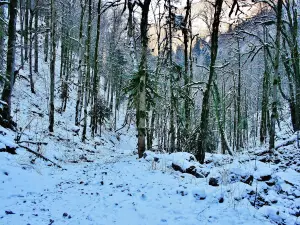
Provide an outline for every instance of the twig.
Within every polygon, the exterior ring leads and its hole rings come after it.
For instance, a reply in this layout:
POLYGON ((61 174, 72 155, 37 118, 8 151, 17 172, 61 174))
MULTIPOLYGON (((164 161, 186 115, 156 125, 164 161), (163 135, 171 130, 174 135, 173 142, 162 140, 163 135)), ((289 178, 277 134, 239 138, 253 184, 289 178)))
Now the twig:
POLYGON ((22 143, 26 143, 38 145, 46 145, 49 143, 45 142, 39 142, 27 141, 26 140, 17 142, 18 144, 22 143))

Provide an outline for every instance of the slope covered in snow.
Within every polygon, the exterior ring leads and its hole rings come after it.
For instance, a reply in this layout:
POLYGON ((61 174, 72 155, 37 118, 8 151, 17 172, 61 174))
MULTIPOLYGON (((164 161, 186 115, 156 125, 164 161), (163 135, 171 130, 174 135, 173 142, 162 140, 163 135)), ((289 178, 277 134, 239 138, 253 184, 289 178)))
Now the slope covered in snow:
MULTIPOLYGON (((295 143, 284 146, 289 141, 295 140, 295 136, 289 135, 283 138, 278 138, 277 143, 278 148, 272 157, 265 153, 266 147, 247 150, 247 154, 238 154, 233 157, 216 154, 207 154, 205 164, 200 165, 190 153, 161 154, 147 151, 145 157, 137 160, 135 128, 132 124, 114 133, 108 124, 102 137, 88 138, 85 143, 81 142, 79 127, 74 127, 74 113, 76 93, 76 85, 71 82, 68 105, 65 112, 60 112, 60 94, 57 89, 55 93, 55 132, 48 133, 48 107, 49 69, 47 64, 41 62, 39 72, 34 78, 36 94, 31 94, 28 80, 24 79, 28 74, 28 67, 21 70, 13 92, 13 118, 18 124, 18 132, 12 132, 0 127, 0 149, 16 148, 17 156, 0 151, 0 224, 29 224, 33 225, 48 224, 109 224, 148 225, 168 224, 172 225, 217 224, 231 225, 236 224, 300 224, 297 218, 300 214, 300 154, 295 143), (26 150, 26 148, 34 150, 62 167, 58 168, 48 161, 44 161, 26 150)), ((121 107, 120 118, 116 128, 121 127, 125 113, 121 107)), ((56 88, 60 85, 59 79, 56 80, 56 88)))
MULTIPOLYGON (((89 162, 82 158, 77 161, 56 161, 61 164, 62 170, 35 157, 21 148, 17 149, 18 156, 5 153, 1 153, 0 162, 1 167, 0 174, 0 224, 138 224, 239 224, 298 224, 300 188, 300 180, 299 173, 295 171, 296 167, 286 165, 284 158, 278 155, 276 163, 272 162, 264 163, 264 156, 258 156, 254 153, 246 155, 241 154, 233 158, 220 155, 208 154, 205 165, 198 164, 192 155, 187 153, 161 154, 146 151, 145 158, 139 160, 133 152, 134 148, 132 135, 120 135, 119 141, 108 135, 107 139, 111 138, 106 145, 98 147, 88 156, 89 162), (174 170, 174 163, 184 170, 193 166, 202 174, 203 178, 197 178, 193 175, 174 170), (212 178, 217 181, 212 184, 212 178)), ((290 145, 285 151, 293 155, 297 155, 290 145)), ((9 135, 8 142, 13 142, 13 137, 9 135)))

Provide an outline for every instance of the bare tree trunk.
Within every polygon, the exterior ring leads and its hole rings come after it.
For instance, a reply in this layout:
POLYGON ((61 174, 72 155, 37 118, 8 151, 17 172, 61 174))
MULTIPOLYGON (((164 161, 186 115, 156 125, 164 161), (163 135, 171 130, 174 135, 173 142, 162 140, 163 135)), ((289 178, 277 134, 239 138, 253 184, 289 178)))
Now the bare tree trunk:
POLYGON ((33 34, 32 27, 34 15, 34 10, 30 9, 30 14, 29 25, 28 30, 29 28, 29 73, 30 71, 29 75, 30 83, 31 92, 35 94, 35 91, 33 77, 33 69, 32 58, 33 42, 33 34))
MULTIPOLYGON (((20 38, 20 42, 21 54, 20 52, 21 60, 21 65, 24 65, 24 4, 23 6, 24 1, 20 1, 19 7, 20 15, 20 27, 21 33, 20 38)), ((0 48, 4 46, 3 45, 1 42, 1 33, 0 35, 0 48)), ((0 25, 0 29, 5 30, 1 27, 0 25)), ((0 7, 0 12, 2 9, 2 7, 0 7)), ((0 68, 2 65, 0 61, 0 63, 0 68)), ((0 53, 1 55, 1 51, 0 49, 0 53)), ((1 16, 1 11, 0 14, 1 16)), ((1 72, 1 68, 0 70, 1 72)))
POLYGON ((168 24, 168 32, 169 38, 168 36, 169 52, 169 60, 170 66, 169 70, 170 74, 170 118, 170 132, 169 130, 170 136, 170 146, 169 150, 170 152, 174 152, 175 150, 175 123, 174 119, 175 109, 175 102, 174 87, 173 62, 172 57, 173 53, 172 44, 172 26, 171 21, 172 15, 171 4, 171 0, 168 0, 168 10, 169 16, 168 14, 169 19, 168 24))
POLYGON ((272 108, 271 121, 270 132, 269 149, 272 153, 275 148, 275 127, 276 121, 278 117, 278 112, 277 108, 278 104, 278 95, 279 75, 279 61, 281 42, 281 36, 282 16, 282 10, 283 0, 278 0, 277 7, 277 19, 276 30, 275 51, 274 69, 273 88, 272 92, 273 97, 272 108))
POLYGON ((34 71, 36 73, 38 73, 38 57, 39 59, 38 50, 38 27, 39 11, 39 5, 38 7, 39 0, 36 0, 35 3, 34 15, 35 17, 35 24, 34 41, 34 58, 35 56, 34 71))
POLYGON ((11 97, 13 89, 14 79, 15 61, 16 35, 16 31, 17 11, 18 1, 16 0, 15 1, 11 1, 9 5, 9 13, 8 34, 7 51, 6 72, 6 78, 3 91, 2 93, 1 100, 7 103, 4 107, 2 111, 2 117, 3 121, 9 125, 11 125, 11 97))
POLYGON ((293 27, 290 27, 292 43, 291 50, 291 56, 294 73, 295 87, 295 93, 294 102, 295 100, 294 109, 294 121, 293 128, 294 126, 294 131, 300 131, 300 65, 299 46, 298 38, 299 39, 298 19, 299 21, 298 15, 298 11, 299 9, 295 0, 290 0, 292 1, 287 1, 287 11, 290 12, 290 8, 291 6, 292 15, 288 12, 289 23, 293 27))
POLYGON ((98 74, 98 64, 99 66, 98 58, 99 52, 98 54, 99 49, 100 33, 101 12, 101 0, 98 0, 97 15, 97 26, 96 43, 96 47, 94 55, 94 61, 95 59, 94 66, 93 93, 93 111, 91 120, 92 122, 92 135, 94 138, 95 133, 97 130, 98 119, 97 112, 98 92, 99 81, 98 74))
MULTIPOLYGON (((190 82, 189 68, 189 58, 188 53, 189 35, 188 35, 190 31, 189 23, 191 15, 190 16, 191 8, 191 4, 190 0, 186 0, 186 12, 184 20, 184 26, 182 29, 184 40, 184 75, 185 95, 184 103, 185 117, 185 129, 184 136, 187 140, 188 136, 188 133, 190 129, 190 124, 191 120, 190 115, 191 114, 190 109, 191 104, 190 99, 190 88, 188 85, 190 82)), ((192 63, 191 60, 190 63, 192 63)))
MULTIPOLYGON (((267 122, 267 118, 269 113, 268 109, 269 101, 269 88, 270 78, 268 66, 267 55, 267 48, 268 47, 264 46, 264 69, 263 84, 262 103, 261 114, 260 133, 260 142, 262 145, 265 141, 267 136, 267 126, 268 128, 267 122)), ((267 31, 265 25, 263 28, 264 30, 264 40, 266 44, 268 42, 267 37, 268 36, 267 31)))
POLYGON ((215 69, 215 64, 217 56, 218 44, 218 35, 219 31, 220 17, 222 9, 223 0, 216 0, 215 3, 214 8, 215 10, 214 15, 213 28, 211 42, 211 56, 209 76, 208 82, 206 86, 206 91, 205 89, 202 104, 202 110, 201 115, 200 130, 197 139, 197 150, 196 157, 200 163, 204 163, 205 155, 205 153, 208 149, 208 143, 210 139, 210 137, 208 137, 208 133, 209 125, 208 127, 209 119, 209 101, 210 97, 211 87, 213 85, 215 69))
POLYGON ((50 102, 49 109, 50 107, 49 114, 49 131, 52 132, 54 131, 54 98, 55 78, 55 71, 56 51, 56 17, 55 4, 55 0, 51 0, 51 43, 52 41, 51 52, 50 71, 50 102))
POLYGON ((49 22, 50 18, 48 14, 48 11, 47 14, 45 17, 46 28, 47 30, 45 34, 44 43, 44 62, 48 62, 48 58, 49 46, 49 32, 48 30, 50 25, 49 22))
MULTIPOLYGON (((0 22, 0 31, 1 29, 0 34, 0 73, 3 74, 4 74, 4 67, 5 69, 4 62, 4 56, 5 54, 4 49, 5 39, 5 35, 4 30, 5 32, 5 26, 3 22, 1 20, 0 22)), ((0 6, 0 16, 3 17, 4 17, 4 6, 0 6)), ((0 81, 1 83, 2 85, 2 81, 0 81)))
POLYGON ((133 17, 133 11, 135 4, 135 2, 133 1, 127 1, 128 11, 129 9, 128 22, 128 35, 129 41, 130 55, 133 65, 133 73, 136 73, 138 70, 138 65, 136 56, 136 52, 134 42, 134 34, 133 17))
MULTIPOLYGON (((297 131, 297 119, 298 115, 296 115, 296 110, 295 91, 293 77, 292 67, 290 64, 289 58, 289 54, 285 51, 282 55, 282 60, 286 73, 288 79, 289 93, 289 97, 287 97, 283 94, 282 90, 281 93, 284 99, 286 99, 289 103, 290 112, 291 116, 291 120, 294 132, 295 131, 297 131)), ((286 42, 286 40, 283 40, 282 45, 283 43, 283 49, 287 49, 286 42)), ((280 85, 279 86, 280 90, 281 90, 280 85)))
POLYGON ((217 123, 221 138, 221 144, 224 149, 224 152, 229 151, 227 152, 231 155, 233 155, 233 152, 230 147, 228 143, 226 135, 223 124, 221 120, 221 117, 220 96, 218 89, 218 88, 215 82, 214 81, 213 88, 213 94, 215 110, 216 115, 217 123))
POLYGON ((237 134, 236 139, 237 137, 236 144, 236 150, 238 151, 242 146, 242 133, 241 114, 241 76, 241 58, 240 45, 240 41, 238 36, 237 39, 237 51, 238 57, 237 55, 238 63, 238 71, 237 96, 237 134))
POLYGON ((29 12, 31 4, 31 0, 26 0, 25 17, 25 32, 24 43, 25 47, 24 45, 25 51, 25 61, 29 60, 28 59, 28 54, 29 38, 29 31, 28 33, 29 29, 28 27, 29 25, 29 12))
POLYGON ((91 38, 92 18, 92 0, 89 0, 88 5, 89 6, 88 11, 88 27, 86 43, 86 67, 85 85, 84 104, 84 122, 82 136, 82 140, 83 142, 86 140, 87 120, 88 113, 87 112, 88 103, 89 99, 88 100, 89 95, 90 79, 90 52, 91 38))
POLYGON ((77 127, 80 123, 81 118, 82 102, 83 82, 83 37, 83 23, 86 5, 86 0, 83 0, 81 3, 81 15, 80 19, 79 38, 79 58, 78 67, 77 71, 78 70, 77 95, 76 105, 75 112, 75 124, 77 127))
POLYGON ((142 6, 142 15, 140 27, 141 33, 141 45, 142 43, 141 60, 139 66, 139 80, 138 95, 139 97, 136 112, 137 110, 137 114, 138 122, 137 120, 138 128, 138 154, 139 158, 143 157, 144 151, 145 153, 145 148, 146 122, 146 94, 147 60, 148 38, 147 34, 148 28, 148 18, 149 8, 151 0, 144 0, 144 2, 142 6))

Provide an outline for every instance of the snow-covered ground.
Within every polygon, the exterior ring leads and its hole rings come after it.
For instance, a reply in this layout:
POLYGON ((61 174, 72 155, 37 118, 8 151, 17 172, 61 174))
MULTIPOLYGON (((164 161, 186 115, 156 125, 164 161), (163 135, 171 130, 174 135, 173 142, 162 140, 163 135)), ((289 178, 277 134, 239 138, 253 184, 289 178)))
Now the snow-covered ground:
POLYGON ((255 189, 245 184, 239 183, 232 185, 216 187, 209 186, 206 178, 196 178, 192 175, 175 172, 169 166, 168 161, 155 164, 144 159, 137 160, 135 155, 129 154, 123 154, 119 152, 107 152, 103 158, 91 163, 84 163, 64 164, 62 170, 54 167, 45 167, 41 161, 38 166, 22 163, 21 156, 16 157, 5 153, 1 154, 0 162, 1 166, 0 183, 0 224, 116 224, 187 224, 271 224, 265 217, 250 204, 247 199, 236 201, 235 197, 243 194, 245 189, 255 189), (223 195, 224 203, 218 203, 223 195))
MULTIPOLYGON (((288 161, 282 157, 276 157, 278 163, 264 163, 264 156, 257 156, 261 151, 254 151, 250 154, 242 154, 233 158, 216 154, 207 154, 206 164, 201 165, 194 160, 193 156, 187 153, 161 154, 146 151, 145 158, 139 159, 133 154, 135 139, 130 135, 121 135, 119 141, 111 136, 105 138, 109 140, 106 146, 98 147, 87 158, 93 162, 85 162, 84 157, 74 161, 55 160, 62 166, 62 170, 35 157, 21 148, 17 150, 18 155, 13 155, 6 153, 0 153, 0 224, 128 224, 132 225, 151 224, 183 224, 187 225, 200 224, 281 224, 300 224, 297 219, 299 215, 300 198, 300 174, 294 170, 298 165, 285 165, 288 161), (197 178, 190 174, 173 170, 174 164, 185 170, 192 166, 204 178, 197 178), (211 180, 216 179, 215 185, 211 180)), ((10 146, 13 141, 12 133, 2 128, 1 134, 5 134, 6 144, 10 146)), ((296 150, 291 146, 285 150, 291 153, 284 155, 289 157, 297 155, 296 150)), ((297 161, 297 157, 292 158, 297 161)))
MULTIPOLYGON (((146 151, 145 158, 137 159, 136 150, 136 134, 134 126, 127 126, 116 133, 105 128, 102 137, 88 138, 87 142, 82 144, 80 135, 76 131, 79 127, 74 127, 74 118, 76 91, 76 86, 70 82, 70 95, 66 112, 59 113, 60 102, 58 88, 56 92, 55 132, 48 133, 48 107, 49 69, 47 64, 40 62, 39 74, 34 76, 36 94, 31 94, 28 80, 21 78, 17 79, 13 95, 13 118, 18 124, 19 132, 15 133, 0 127, 0 149, 16 147, 14 139, 19 139, 18 145, 29 148, 45 156, 63 168, 59 168, 47 161, 43 161, 21 147, 17 148, 17 156, 0 151, 0 224, 7 225, 29 224, 33 225, 50 224, 92 224, 152 225, 164 224, 173 225, 220 224, 228 225, 241 224, 299 224, 300 208, 300 152, 295 143, 285 146, 288 141, 295 140, 295 135, 284 131, 277 140, 278 149, 271 158, 264 153, 265 147, 253 148, 232 157, 216 154, 207 154, 205 164, 201 165, 197 163, 192 155, 187 153, 161 154, 146 151)), ((28 76, 27 65, 20 73, 24 77, 28 76)), ((118 129, 123 122, 124 111, 121 111, 118 129)), ((55 87, 59 87, 60 82, 58 78, 55 87)))

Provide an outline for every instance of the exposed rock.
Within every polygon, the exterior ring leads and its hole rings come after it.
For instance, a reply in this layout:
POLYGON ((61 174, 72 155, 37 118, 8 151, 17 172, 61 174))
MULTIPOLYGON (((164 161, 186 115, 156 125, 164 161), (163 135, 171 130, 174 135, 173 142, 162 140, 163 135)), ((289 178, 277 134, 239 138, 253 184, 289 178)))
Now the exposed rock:
POLYGON ((204 178, 204 175, 203 175, 199 173, 198 172, 196 167, 195 166, 191 166, 188 168, 184 170, 182 167, 174 163, 172 163, 172 167, 175 171, 179 171, 183 173, 187 173, 192 175, 196 177, 197 178, 204 178))
POLYGON ((272 161, 276 164, 279 164, 281 161, 279 158, 272 161))
POLYGON ((209 185, 214 186, 219 186, 218 180, 215 178, 211 177, 209 180, 209 185))
POLYGON ((195 176, 197 178, 204 178, 205 176, 197 172, 197 170, 195 166, 190 166, 192 167, 187 168, 185 172, 186 173, 188 173, 195 176))
POLYGON ((184 173, 184 171, 180 166, 173 163, 172 162, 172 167, 175 171, 179 171, 183 173, 184 173))
POLYGON ((261 194, 252 190, 248 194, 247 192, 247 197, 252 206, 256 207, 254 208, 259 208, 263 206, 268 206, 271 204, 266 200, 264 198, 261 194))
POLYGON ((270 187, 275 185, 275 181, 266 181, 266 183, 269 187, 270 185, 270 187))
POLYGON ((251 175, 247 176, 242 176, 240 180, 242 182, 247 184, 251 186, 253 182, 254 177, 252 176, 254 175, 251 175))
POLYGON ((268 181, 272 178, 271 175, 263 175, 259 177, 258 180, 261 181, 268 181))
POLYGON ((219 203, 223 203, 224 202, 224 198, 222 197, 219 198, 219 203))
POLYGON ((16 152, 16 148, 11 147, 7 146, 5 147, 7 148, 4 148, 0 149, 0 152, 6 152, 12 154, 18 154, 16 152))

